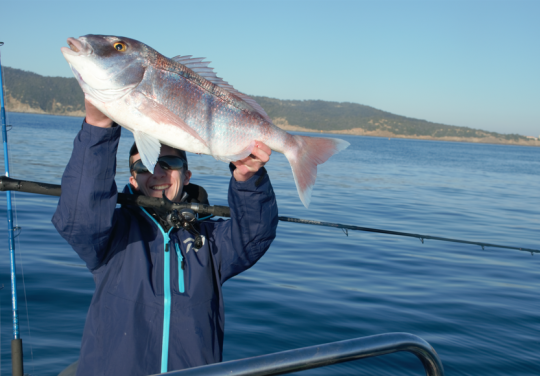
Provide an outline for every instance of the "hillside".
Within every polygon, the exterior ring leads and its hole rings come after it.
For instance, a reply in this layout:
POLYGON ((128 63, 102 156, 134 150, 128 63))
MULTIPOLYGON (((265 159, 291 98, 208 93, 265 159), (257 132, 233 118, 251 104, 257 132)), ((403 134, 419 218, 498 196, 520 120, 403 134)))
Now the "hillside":
MULTIPOLYGON (((429 139, 456 141, 512 144, 540 146, 540 141, 532 140, 518 134, 501 134, 469 128, 434 123, 397 115, 360 104, 345 102, 340 103, 317 100, 283 100, 259 96, 253 96, 273 120, 275 124, 286 130, 351 134, 372 136, 429 139)), ((6 111, 25 112, 61 115, 84 116, 84 96, 75 78, 47 77, 14 68, 4 67, 4 78, 6 94, 6 111)))
POLYGON ((311 130, 341 133, 361 133, 365 134, 376 133, 386 137, 404 137, 418 138, 431 137, 440 139, 447 138, 499 139, 509 141, 527 141, 525 137, 515 134, 506 135, 469 128, 433 123, 427 121, 400 116, 360 104, 344 102, 331 102, 316 100, 282 100, 264 97, 254 97, 276 123, 286 126, 291 125, 311 130))
POLYGON ((42 76, 34 73, 7 67, 3 67, 6 102, 6 110, 16 112, 44 113, 49 114, 79 116, 84 116, 84 96, 78 83, 75 78, 51 77, 42 76))

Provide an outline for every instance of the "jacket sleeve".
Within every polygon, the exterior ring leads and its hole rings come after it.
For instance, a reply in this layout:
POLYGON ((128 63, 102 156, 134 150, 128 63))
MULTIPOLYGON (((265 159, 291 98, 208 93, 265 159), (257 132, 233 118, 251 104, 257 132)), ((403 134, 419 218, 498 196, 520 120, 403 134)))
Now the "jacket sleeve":
MULTIPOLYGON (((238 182, 233 178, 231 178, 228 195, 228 199, 231 212, 231 219, 227 221, 217 222, 210 242, 218 264, 221 279, 221 283, 253 266, 267 251, 276 235, 278 220, 278 212, 275 195, 266 170, 262 167, 254 176, 244 182, 238 182)), ((231 169, 235 168, 231 164, 231 169)))
POLYGON ((117 188, 114 180, 116 169, 116 154, 122 127, 102 128, 96 127, 83 122, 82 128, 75 139, 72 155, 63 175, 61 183, 62 192, 57 209, 52 219, 53 224, 62 237, 66 240, 86 263, 87 267, 92 271, 100 267, 107 258, 111 246, 110 241, 120 241, 117 236, 112 236, 114 231, 118 230, 117 226, 119 211, 115 211, 117 199, 117 188))

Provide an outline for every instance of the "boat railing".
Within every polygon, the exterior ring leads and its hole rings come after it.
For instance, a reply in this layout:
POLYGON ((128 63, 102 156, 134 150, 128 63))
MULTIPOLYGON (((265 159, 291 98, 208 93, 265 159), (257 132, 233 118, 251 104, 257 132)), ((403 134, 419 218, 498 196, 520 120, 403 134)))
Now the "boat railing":
POLYGON ((230 361, 160 374, 170 376, 220 375, 235 376, 265 376, 286 374, 355 360, 384 355, 397 352, 407 351, 417 356, 423 365, 427 376, 443 376, 444 372, 442 364, 436 352, 428 342, 417 336, 407 333, 388 333, 302 348, 249 358, 230 361))

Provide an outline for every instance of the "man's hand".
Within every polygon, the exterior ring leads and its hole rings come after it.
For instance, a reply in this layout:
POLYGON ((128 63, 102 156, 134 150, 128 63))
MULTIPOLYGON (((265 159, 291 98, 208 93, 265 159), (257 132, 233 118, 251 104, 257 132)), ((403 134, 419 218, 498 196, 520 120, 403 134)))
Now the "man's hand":
POLYGON ((101 112, 91 103, 85 98, 86 117, 85 121, 89 124, 95 126, 103 128, 110 128, 114 122, 101 112))
POLYGON ((256 142, 255 146, 249 156, 241 160, 235 162, 231 162, 236 166, 236 168, 233 173, 233 175, 236 181, 243 182, 250 178, 261 168, 268 162, 272 151, 268 146, 261 142, 257 141, 256 142))

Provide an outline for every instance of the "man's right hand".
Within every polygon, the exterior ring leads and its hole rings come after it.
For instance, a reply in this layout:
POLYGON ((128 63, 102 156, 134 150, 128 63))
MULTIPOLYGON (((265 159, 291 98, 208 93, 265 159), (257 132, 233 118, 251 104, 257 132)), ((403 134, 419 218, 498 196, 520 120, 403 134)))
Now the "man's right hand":
POLYGON ((85 98, 86 117, 85 121, 89 124, 95 126, 103 128, 109 128, 113 125, 113 121, 96 108, 96 107, 85 98))

